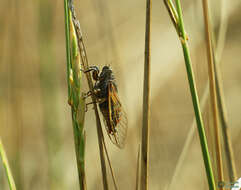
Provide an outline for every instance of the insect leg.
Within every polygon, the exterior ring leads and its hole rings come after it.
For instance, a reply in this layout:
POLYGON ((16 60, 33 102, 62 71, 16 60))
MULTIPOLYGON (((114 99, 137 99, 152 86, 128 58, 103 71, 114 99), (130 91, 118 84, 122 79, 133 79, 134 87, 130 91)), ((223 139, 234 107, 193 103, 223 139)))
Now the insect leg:
POLYGON ((93 71, 97 71, 99 74, 99 68, 96 66, 88 66, 90 67, 86 70, 80 69, 81 71, 85 73, 93 71))
POLYGON ((85 99, 92 95, 94 93, 92 91, 88 91, 86 94, 85 92, 83 98, 85 99))
POLYGON ((88 110, 88 105, 90 105, 95 103, 97 102, 90 102, 85 105, 86 107, 85 108, 85 112, 89 111, 88 110))

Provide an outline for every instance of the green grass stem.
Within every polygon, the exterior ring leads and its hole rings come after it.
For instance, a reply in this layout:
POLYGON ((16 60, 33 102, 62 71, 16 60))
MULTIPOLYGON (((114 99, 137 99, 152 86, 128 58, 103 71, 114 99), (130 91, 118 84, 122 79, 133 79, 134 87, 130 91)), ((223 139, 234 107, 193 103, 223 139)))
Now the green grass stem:
MULTIPOLYGON (((112 169, 105 144, 103 133, 101 125, 100 118, 97 107, 96 101, 96 97, 92 93, 91 98, 93 103, 96 119, 96 124, 98 139, 99 150, 100 155, 101 167, 102 174, 103 188, 104 190, 108 190, 109 189, 108 184, 106 168, 104 150, 106 151, 106 155, 110 166, 113 182, 114 180, 115 189, 117 189, 117 188, 112 169)), ((87 55, 86 50, 81 31, 80 24, 76 16, 75 10, 74 9, 73 0, 69 0, 69 8, 71 9, 72 17, 71 19, 73 22, 77 37, 78 42, 78 46, 80 53, 80 57, 83 68, 83 70, 87 70, 89 67, 87 55)), ((91 76, 89 72, 88 71, 85 75, 89 86, 89 90, 93 92, 93 84, 91 76)))
MULTIPOLYGON (((223 96, 221 79, 219 79, 220 75, 219 66, 222 53, 224 49, 225 40, 226 38, 228 18, 228 13, 226 16, 226 0, 220 1, 221 5, 221 17, 220 21, 218 34, 217 47, 215 53, 213 52, 214 61, 217 92, 217 99, 222 129, 224 141, 225 153, 226 153, 229 178, 230 182, 235 182, 236 178, 235 162, 234 162, 232 146, 230 135, 228 129, 227 114, 225 110, 224 100, 222 100, 223 96)), ((187 156, 189 147, 191 145, 194 134, 194 129, 196 120, 194 117, 186 139, 180 155, 177 163, 174 170, 173 175, 171 179, 169 184, 166 189, 169 190, 173 189, 173 185, 174 185, 177 178, 181 172, 181 165, 183 164, 184 160, 187 156)), ((209 85, 207 81, 205 88, 201 101, 201 110, 203 110, 207 103, 208 98, 209 94, 209 85)), ((215 39, 214 33, 212 30, 212 38, 215 39)), ((168 0, 164 0, 164 2, 166 1, 168 0)), ((213 50, 216 48, 212 48, 213 50)))
POLYGON ((71 63, 70 52, 70 36, 69 32, 70 34, 69 25, 69 17, 68 4, 68 0, 64 0, 64 7, 65 23, 65 29, 66 45, 66 56, 67 62, 66 60, 67 66, 67 71, 66 69, 67 74, 67 78, 68 92, 68 99, 70 96, 70 84, 69 80, 70 76, 70 72, 71 68, 70 67, 71 63))
POLYGON ((199 101, 196 88, 193 70, 192 69, 190 55, 187 41, 187 37, 184 29, 184 25, 180 0, 175 0, 176 2, 177 11, 179 19, 179 23, 178 23, 180 31, 180 40, 182 45, 185 62, 188 79, 191 95, 195 114, 197 125, 200 141, 203 156, 206 172, 207 177, 209 186, 209 189, 212 190, 216 189, 215 184, 212 168, 208 149, 206 137, 203 122, 201 113, 200 108, 199 101))
MULTIPOLYGON (((191 94, 196 120, 198 130, 200 141, 202 151, 206 173, 210 190, 215 190, 215 183, 212 168, 208 149, 206 137, 203 122, 201 113, 199 103, 194 76, 193 70, 192 69, 190 55, 187 41, 187 37, 185 32, 183 19, 181 5, 179 0, 175 0, 176 4, 176 11, 178 15, 177 24, 177 33, 180 39, 183 51, 186 69, 191 94)), ((173 6, 171 9, 170 7, 170 3, 165 3, 167 7, 169 14, 174 15, 173 10, 173 6)), ((172 1, 170 0, 166 0, 170 2, 172 1)), ((174 27, 176 28, 176 26, 174 23, 174 27)))
POLYGON ((209 186, 209 189, 212 190, 216 189, 215 184, 212 168, 208 149, 206 137, 203 122, 199 104, 199 101, 196 88, 193 70, 192 69, 190 55, 187 41, 187 37, 184 28, 184 24, 182 15, 182 11, 181 7, 180 0, 175 0, 176 2, 177 11, 179 18, 179 23, 180 35, 180 40, 182 45, 185 62, 189 85, 195 114, 197 125, 200 141, 206 172, 207 177, 209 186))
POLYGON ((2 143, 1 138, 0 139, 0 156, 2 160, 3 164, 7 177, 10 189, 11 190, 16 190, 16 187, 12 173, 8 162, 7 156, 2 143))
POLYGON ((67 0, 64 0, 65 16, 65 20, 66 42, 67 66, 67 72, 68 94, 68 101, 71 106, 72 119, 74 139, 77 164, 79 180, 80 190, 86 190, 85 167, 85 135, 84 128, 85 106, 85 101, 82 95, 81 69, 80 52, 78 45, 78 41, 72 20, 71 12, 69 11, 68 4, 67 0))

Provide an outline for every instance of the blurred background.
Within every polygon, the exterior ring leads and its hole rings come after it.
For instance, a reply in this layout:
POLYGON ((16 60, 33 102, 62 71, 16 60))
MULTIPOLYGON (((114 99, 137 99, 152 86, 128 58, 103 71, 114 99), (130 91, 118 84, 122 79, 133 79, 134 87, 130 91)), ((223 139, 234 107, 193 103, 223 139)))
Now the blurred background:
MULTIPOLYGON (((70 108, 67 102, 66 59, 63 1, 31 0, 0 1, 0 136, 5 147, 18 190, 29 190, 52 189, 50 190, 78 189, 78 182, 70 108)), ((178 38, 162 1, 153 1, 152 10, 151 58, 152 62, 151 68, 151 119, 150 142, 150 175, 149 186, 151 190, 174 189, 207 189, 207 181, 196 126, 194 126, 194 133, 190 132, 194 115, 187 80, 182 50, 178 38), (181 171, 175 173, 174 183, 170 184, 178 161, 188 135, 192 133, 190 145, 180 167, 181 171)), ((134 190, 138 147, 140 142, 143 76, 145 21, 145 0, 122 1, 100 0, 76 1, 75 7, 82 30, 90 64, 101 67, 110 64, 116 76, 119 89, 120 97, 128 115, 129 125, 127 141, 125 149, 121 150, 117 148, 106 138, 107 145, 117 181, 118 186, 122 189, 134 190)), ((226 1, 213 0, 211 6, 213 27, 217 36, 221 34, 220 29, 225 34, 217 44, 224 89, 224 96, 226 104, 231 137, 238 177, 241 177, 240 141, 241 137, 241 100, 241 52, 241 0, 226 1)), ((201 1, 183 0, 182 4, 186 29, 189 39, 190 50, 200 99, 203 95, 208 80, 202 8, 201 1)), ((87 190, 102 189, 99 154, 94 112, 91 108, 86 114, 85 126, 86 132, 86 168, 87 190)), ((6 175, 0 161, 0 190, 8 190, 6 175)), ((210 112, 207 105, 203 112, 205 124, 209 124, 210 112)), ((110 177, 110 189, 114 189, 110 177)))

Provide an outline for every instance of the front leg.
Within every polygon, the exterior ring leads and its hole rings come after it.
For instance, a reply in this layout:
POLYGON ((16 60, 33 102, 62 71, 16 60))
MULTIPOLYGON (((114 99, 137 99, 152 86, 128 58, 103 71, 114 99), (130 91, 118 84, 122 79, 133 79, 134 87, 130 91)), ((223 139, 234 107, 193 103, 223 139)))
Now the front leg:
POLYGON ((95 103, 97 102, 90 102, 86 104, 85 107, 85 112, 89 111, 88 110, 88 105, 90 105, 95 103))
POLYGON ((83 98, 85 99, 92 95, 94 93, 92 91, 88 91, 86 94, 85 92, 83 98))
POLYGON ((94 88, 94 90, 92 91, 88 91, 88 92, 84 94, 84 98, 86 99, 88 97, 94 95, 97 99, 99 92, 100 94, 100 89, 94 88))
POLYGON ((92 72, 92 78, 96 81, 100 80, 99 79, 99 70, 97 66, 91 66, 86 70, 79 69, 83 72, 86 73, 93 71, 92 72))

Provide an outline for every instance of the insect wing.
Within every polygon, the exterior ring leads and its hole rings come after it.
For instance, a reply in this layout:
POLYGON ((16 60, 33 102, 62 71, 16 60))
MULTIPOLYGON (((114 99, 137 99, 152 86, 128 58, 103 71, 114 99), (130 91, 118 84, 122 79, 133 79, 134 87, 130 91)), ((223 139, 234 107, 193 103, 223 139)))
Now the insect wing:
POLYGON ((110 123, 110 127, 106 125, 107 131, 110 138, 113 143, 118 147, 120 148, 124 148, 126 136, 127 136, 128 122, 126 114, 120 102, 117 94, 117 90, 115 86, 111 81, 108 85, 108 106, 109 112, 108 110, 109 115, 108 115, 110 123), (108 131, 112 131, 110 132, 108 132, 108 131))

